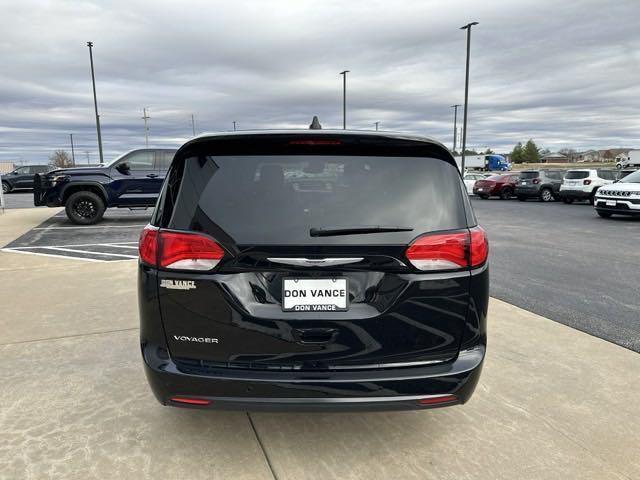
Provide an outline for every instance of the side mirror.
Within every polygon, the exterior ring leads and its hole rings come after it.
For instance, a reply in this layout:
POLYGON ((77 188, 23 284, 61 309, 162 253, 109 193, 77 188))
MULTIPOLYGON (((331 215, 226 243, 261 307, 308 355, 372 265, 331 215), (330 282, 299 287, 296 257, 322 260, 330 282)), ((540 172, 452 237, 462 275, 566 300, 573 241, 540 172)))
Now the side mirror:
POLYGON ((130 172, 130 167, 127 162, 123 162, 116 166, 116 170, 120 172, 121 174, 128 175, 130 172))

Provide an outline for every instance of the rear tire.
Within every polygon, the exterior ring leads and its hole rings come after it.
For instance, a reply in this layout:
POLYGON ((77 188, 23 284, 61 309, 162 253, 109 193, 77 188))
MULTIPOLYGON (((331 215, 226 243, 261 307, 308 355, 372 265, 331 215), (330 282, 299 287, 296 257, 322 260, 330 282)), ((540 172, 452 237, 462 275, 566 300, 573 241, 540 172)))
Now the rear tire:
POLYGON ((540 195, 540 200, 543 202, 549 202, 553 200, 553 194, 551 190, 547 188, 545 188, 541 190, 540 195))
POLYGON ((572 198, 563 197, 562 200, 565 204, 572 204, 574 201, 574 199, 572 198))
POLYGON ((611 213, 607 212, 600 211, 596 211, 599 216, 603 218, 609 218, 613 215, 611 213))
POLYGON ((590 205, 594 205, 595 201, 595 192, 589 196, 588 201, 590 205))
POLYGON ((91 225, 100 221, 104 215, 105 209, 105 204, 102 198, 98 195, 89 191, 79 191, 70 195, 66 202, 65 207, 66 214, 70 221, 78 225, 91 225))
POLYGON ((523 196, 517 196, 517 199, 522 202, 526 201, 527 199, 527 197, 523 196))
POLYGON ((484 195, 484 194, 482 195, 478 195, 480 199, 481 199, 485 200, 489 198, 489 195, 484 195))
POLYGON ((510 188, 504 188, 500 193, 500 199, 503 200, 510 200, 513 194, 513 190, 510 188))
POLYGON ((2 192, 5 193, 9 193, 12 189, 11 185, 7 182, 6 181, 2 181, 2 192))

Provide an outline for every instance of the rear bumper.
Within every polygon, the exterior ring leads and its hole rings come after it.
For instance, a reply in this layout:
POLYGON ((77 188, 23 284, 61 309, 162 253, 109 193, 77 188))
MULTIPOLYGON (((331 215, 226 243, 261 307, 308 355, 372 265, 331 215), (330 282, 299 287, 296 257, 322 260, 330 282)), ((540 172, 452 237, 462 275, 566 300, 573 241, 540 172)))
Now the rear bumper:
POLYGON ((431 408, 465 403, 471 396, 480 377, 485 353, 485 345, 478 345, 466 350, 462 350, 455 361, 443 364, 409 368, 365 371, 279 372, 252 371, 223 368, 211 370, 205 375, 189 373, 180 370, 179 366, 161 352, 166 352, 155 345, 147 344, 142 347, 146 374, 153 393, 161 404, 191 408, 208 408, 252 411, 263 410, 293 411, 298 410, 332 410, 336 411, 355 410, 402 410, 431 408), (170 399, 175 396, 209 400, 209 405, 188 405, 177 403, 170 399))
POLYGON ((539 186, 516 186, 515 191, 515 196, 534 197, 539 197, 541 189, 539 186))
POLYGON ((559 195, 561 198, 582 199, 589 199, 592 195, 592 190, 587 191, 575 189, 564 189, 560 188, 559 195))

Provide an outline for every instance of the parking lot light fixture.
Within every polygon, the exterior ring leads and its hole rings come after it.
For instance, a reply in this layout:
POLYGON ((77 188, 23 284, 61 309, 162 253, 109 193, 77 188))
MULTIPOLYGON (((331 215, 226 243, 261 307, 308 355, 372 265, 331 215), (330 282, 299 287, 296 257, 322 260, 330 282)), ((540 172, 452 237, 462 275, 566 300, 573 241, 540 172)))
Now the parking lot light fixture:
POLYGON ((465 166, 465 154, 466 144, 467 128, 468 106, 469 71, 470 55, 470 43, 471 27, 479 24, 476 22, 471 22, 466 25, 459 28, 467 31, 467 43, 466 62, 465 85, 464 115, 463 122, 462 152, 461 155, 461 171, 464 172, 465 166))
POLYGON ((102 164, 104 163, 103 154, 101 135, 100 119, 99 118, 96 93, 95 78, 94 68, 92 52, 93 42, 89 41, 87 45, 89 49, 90 57, 91 74, 92 80, 94 103, 96 122, 97 136, 99 152, 100 162, 102 164))
POLYGON ((343 129, 346 129, 346 74, 350 72, 349 70, 345 70, 339 73, 343 76, 343 129))

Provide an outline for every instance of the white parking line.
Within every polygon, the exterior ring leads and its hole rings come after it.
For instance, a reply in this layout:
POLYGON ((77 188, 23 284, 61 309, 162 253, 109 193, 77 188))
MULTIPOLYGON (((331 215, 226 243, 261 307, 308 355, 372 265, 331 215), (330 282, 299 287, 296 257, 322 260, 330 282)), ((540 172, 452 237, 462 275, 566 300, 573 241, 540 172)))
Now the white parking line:
POLYGON ((31 230, 54 230, 75 229, 110 228, 142 228, 146 226, 146 224, 141 224, 139 225, 122 225, 100 226, 79 226, 57 227, 52 226, 46 227, 36 227, 31 230))
POLYGON ((54 247, 44 246, 39 248, 50 250, 63 251, 67 252, 88 254, 95 255, 109 256, 122 257, 133 259, 137 259, 137 256, 126 255, 120 254, 99 252, 83 250, 73 249, 61 247, 54 247))
POLYGON ((34 249, 54 247, 58 248, 79 247, 104 246, 116 247, 120 245, 127 245, 126 249, 127 248, 137 248, 138 242, 114 242, 112 243, 99 243, 83 244, 61 245, 34 246, 8 247, 11 249, 34 249))
MULTIPOLYGON (((36 252, 31 251, 19 250, 15 248, 4 248, 0 250, 0 251, 5 252, 18 253, 23 254, 44 256, 48 257, 61 258, 93 262, 108 263, 108 260, 92 259, 92 258, 58 255, 36 252)), ((113 261, 119 261, 118 259, 113 261)), ((125 261, 130 261, 129 259, 125 261)))
POLYGON ((138 245, 137 244, 133 245, 128 245, 108 244, 102 244, 103 246, 107 246, 116 248, 133 249, 137 250, 138 249, 138 245))

